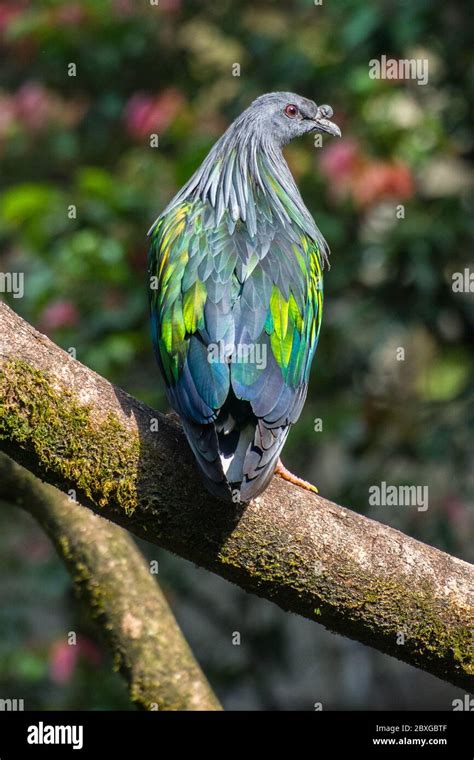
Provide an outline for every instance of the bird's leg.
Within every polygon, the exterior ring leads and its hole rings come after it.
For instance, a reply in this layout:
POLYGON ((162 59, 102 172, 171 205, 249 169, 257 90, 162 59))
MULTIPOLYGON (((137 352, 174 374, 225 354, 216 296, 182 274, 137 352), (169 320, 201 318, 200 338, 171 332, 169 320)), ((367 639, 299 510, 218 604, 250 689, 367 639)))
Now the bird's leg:
POLYGON ((292 473, 285 467, 279 458, 277 466, 275 470, 275 474, 285 480, 313 493, 318 493, 317 487, 310 483, 300 478, 292 473))

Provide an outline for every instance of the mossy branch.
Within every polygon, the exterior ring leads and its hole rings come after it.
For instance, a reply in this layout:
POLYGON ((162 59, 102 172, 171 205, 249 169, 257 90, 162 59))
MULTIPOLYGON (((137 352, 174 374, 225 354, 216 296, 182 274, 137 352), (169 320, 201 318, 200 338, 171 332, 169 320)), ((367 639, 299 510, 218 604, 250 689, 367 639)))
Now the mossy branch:
POLYGON ((48 484, 42 483, 32 474, 3 454, 0 454, 0 498, 18 506, 31 513, 50 537, 71 575, 77 595, 82 599, 110 648, 117 668, 127 680, 131 700, 142 710, 219 710, 220 706, 182 634, 170 608, 153 575, 133 540, 122 528, 96 515, 48 484))
POLYGON ((79 501, 133 532, 200 565, 287 609, 469 690, 474 690, 474 567, 388 527, 275 478, 265 493, 247 507, 227 506, 209 496, 201 486, 194 462, 178 423, 146 407, 75 360, 27 324, 4 304, 0 304, 0 448, 35 474, 63 489, 75 489, 79 501))

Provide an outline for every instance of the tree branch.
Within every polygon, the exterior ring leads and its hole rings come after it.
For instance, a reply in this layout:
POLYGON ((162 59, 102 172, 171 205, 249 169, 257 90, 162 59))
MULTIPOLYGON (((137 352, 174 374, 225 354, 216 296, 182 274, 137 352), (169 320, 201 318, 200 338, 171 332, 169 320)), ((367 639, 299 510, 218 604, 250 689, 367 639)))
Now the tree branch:
POLYGON ((131 700, 139 707, 149 710, 219 710, 220 706, 183 636, 170 608, 143 557, 130 536, 120 527, 94 514, 49 485, 40 482, 36 477, 4 455, 0 454, 0 497, 30 512, 50 537, 71 575, 77 595, 83 600, 110 647, 115 664, 127 681, 131 700))
POLYGON ((2 303, 0 309, 0 448, 37 475, 63 489, 75 489, 80 502, 148 540, 174 552, 290 610, 467 689, 474 689, 474 567, 383 525, 275 478, 265 493, 246 507, 226 505, 210 497, 200 484, 193 458, 178 424, 137 401, 79 363, 31 327, 2 303))

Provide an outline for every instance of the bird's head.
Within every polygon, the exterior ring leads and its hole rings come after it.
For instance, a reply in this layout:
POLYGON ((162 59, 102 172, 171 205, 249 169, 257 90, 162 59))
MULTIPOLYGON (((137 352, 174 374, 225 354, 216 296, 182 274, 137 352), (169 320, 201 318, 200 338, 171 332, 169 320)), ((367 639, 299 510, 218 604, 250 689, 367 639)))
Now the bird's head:
POLYGON ((257 98, 244 113, 246 117, 247 124, 252 126, 263 135, 270 137, 280 145, 284 145, 296 137, 315 131, 323 132, 336 136, 341 136, 341 132, 338 126, 329 120, 333 114, 332 108, 327 105, 318 105, 313 101, 289 92, 277 92, 263 95, 257 98))

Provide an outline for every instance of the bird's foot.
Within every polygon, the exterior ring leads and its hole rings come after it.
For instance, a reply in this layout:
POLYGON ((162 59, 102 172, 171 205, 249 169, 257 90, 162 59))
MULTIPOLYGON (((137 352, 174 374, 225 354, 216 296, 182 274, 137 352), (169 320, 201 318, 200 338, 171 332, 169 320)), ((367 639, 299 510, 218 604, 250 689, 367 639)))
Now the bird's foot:
POLYGON ((314 493, 318 493, 318 488, 312 484, 300 478, 292 473, 285 467, 280 458, 277 465, 275 470, 275 474, 287 481, 304 489, 314 493))

